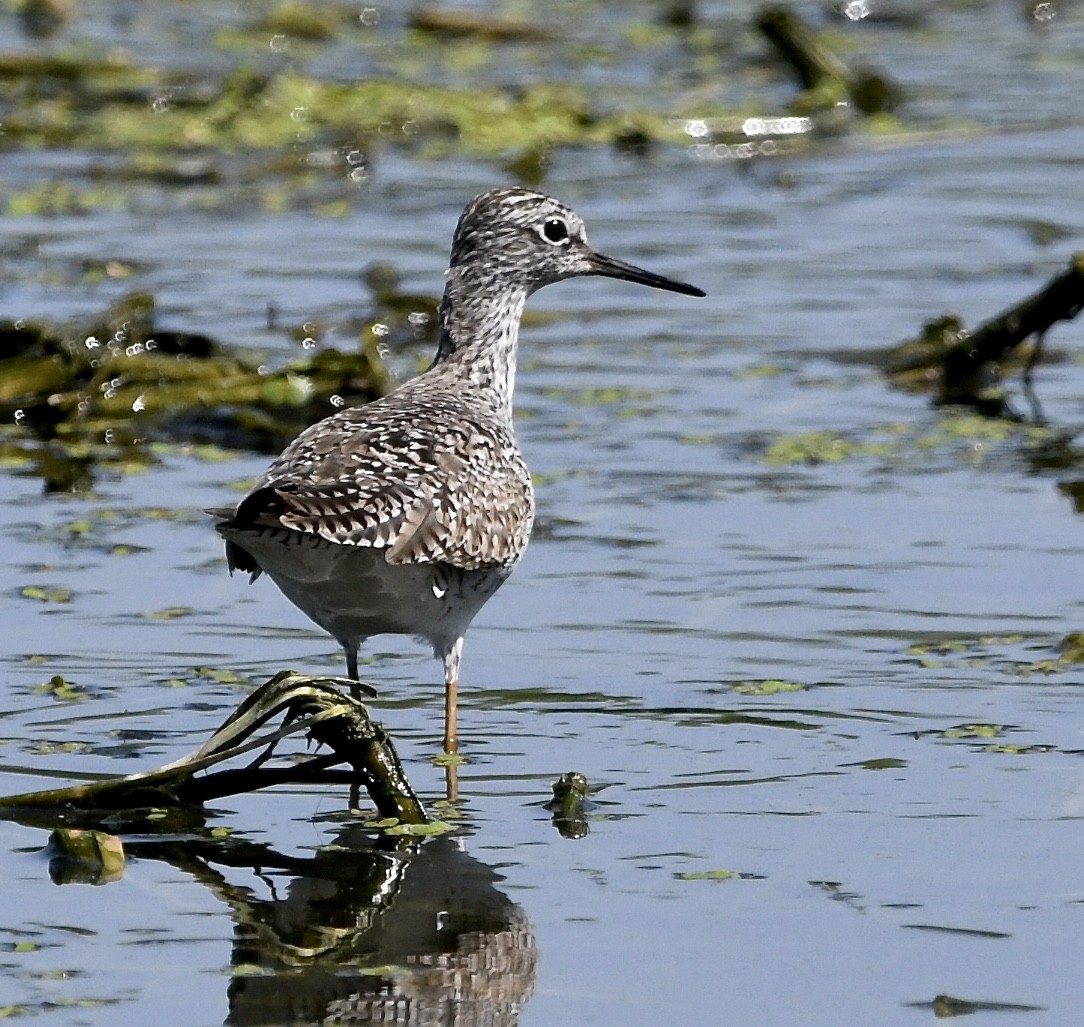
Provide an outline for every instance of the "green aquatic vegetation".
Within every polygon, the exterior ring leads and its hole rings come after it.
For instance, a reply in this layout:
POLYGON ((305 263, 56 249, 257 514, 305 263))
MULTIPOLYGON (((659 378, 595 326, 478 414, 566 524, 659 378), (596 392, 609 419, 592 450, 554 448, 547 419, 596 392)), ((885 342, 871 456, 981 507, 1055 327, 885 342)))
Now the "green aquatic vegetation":
POLYGON ((839 433, 825 430, 805 432, 778 438, 770 444, 762 456, 762 462, 770 466, 783 466, 797 464, 809 464, 836 463, 856 455, 871 452, 870 444, 856 443, 845 438, 839 433))
MULTIPOLYGON (((312 147, 347 147, 358 153, 375 146, 398 146, 433 157, 453 151, 491 157, 543 150, 553 146, 620 145, 633 134, 651 142, 687 143, 682 126, 644 106, 603 112, 586 87, 572 82, 528 80, 509 88, 475 82, 468 87, 428 82, 435 56, 447 63, 450 51, 415 38, 396 51, 393 75, 366 74, 352 81, 326 81, 290 68, 271 75, 240 66, 218 82, 198 82, 116 59, 100 63, 66 59, 36 61, 0 56, 0 78, 23 82, 5 119, 5 142, 23 147, 60 146, 125 154, 132 171, 194 184, 214 184, 220 171, 212 165, 192 169, 160 162, 162 154, 199 153, 245 154, 255 150, 304 151, 292 164, 295 171, 313 170, 304 157, 312 147), (48 83, 49 97, 42 97, 42 84, 48 83)), ((340 12, 307 5, 282 4, 257 31, 261 49, 269 32, 318 40, 334 36, 340 12)), ((63 191, 71 186, 49 184, 15 202, 20 210, 46 206, 66 209, 85 201, 63 191)), ((456 47, 453 63, 461 72, 490 63, 487 46, 456 47)), ((118 193, 104 186, 100 197, 88 197, 93 207, 118 193)), ((345 159, 336 166, 348 172, 345 159)))
POLYGON ((1040 754, 1055 751, 1056 746, 1048 745, 1005 744, 986 745, 983 749, 984 752, 1020 755, 1040 754))
POLYGON ((53 604, 65 604, 71 602, 74 594, 72 589, 62 586, 27 585, 20 590, 21 597, 36 601, 53 604))
POLYGON ((775 378, 784 373, 784 368, 778 365, 770 364, 755 364, 739 369, 734 373, 734 377, 741 381, 775 378))
POLYGON ((1035 434, 1035 426, 1028 426, 1002 419, 986 417, 975 413, 952 412, 943 414, 938 420, 934 431, 919 443, 925 447, 932 448, 959 441, 974 442, 1003 442, 1014 436, 1035 434))
POLYGON ((431 809, 438 815, 438 819, 446 821, 459 820, 463 819, 464 814, 458 805, 450 799, 439 799, 433 801, 429 804, 431 809))
POLYGON ((62 754, 66 755, 88 753, 93 751, 89 743, 73 741, 57 742, 45 740, 38 740, 23 746, 24 751, 39 755, 49 755, 62 754))
POLYGON ((156 620, 158 621, 179 619, 185 617, 190 616, 195 612, 191 607, 178 606, 140 612, 140 616, 146 620, 156 620))
POLYGON ((248 678, 244 677, 229 669, 204 666, 192 668, 192 673, 195 679, 209 680, 219 684, 247 686, 251 683, 248 678))
POLYGON ((643 405, 658 398, 659 392, 647 389, 612 386, 591 386, 575 389, 563 387, 550 387, 544 390, 544 394, 550 398, 557 399, 568 405, 587 408, 616 406, 626 408, 639 404, 642 410, 643 405))
POLYGON ((0 417, 10 450, 27 454, 57 491, 85 490, 93 465, 105 465, 122 473, 142 470, 160 454, 175 452, 157 439, 181 439, 188 455, 206 461, 229 459, 230 453, 212 440, 219 435, 242 449, 277 450, 307 425, 342 405, 367 402, 388 389, 388 379, 375 340, 350 352, 319 348, 279 368, 263 368, 250 355, 234 352, 205 336, 156 328, 153 297, 147 292, 133 292, 121 298, 102 314, 78 324, 59 325, 0 321, 0 417))
POLYGON ((999 736, 1006 730, 1005 725, 981 723, 968 723, 944 730, 941 735, 948 739, 979 738, 990 738, 999 736))
POLYGON ((780 435, 767 442, 759 451, 759 461, 768 466, 831 465, 854 459, 875 459, 880 465, 893 468, 920 462, 928 470, 931 456, 935 454, 954 465, 962 460, 971 463, 981 462, 996 454, 1022 451, 1027 459, 1036 446, 1042 446, 1053 438, 1052 430, 1043 426, 990 418, 968 412, 945 409, 932 422, 913 425, 894 423, 871 426, 862 437, 838 430, 824 429, 780 435))
POLYGON ((91 698, 91 693, 84 688, 66 679, 61 675, 54 675, 47 681, 33 687, 32 692, 39 695, 47 695, 60 701, 71 702, 81 701, 91 698))
POLYGON ((959 639, 930 643, 914 643, 907 648, 906 655, 925 668, 959 666, 968 667, 991 668, 1018 678, 1026 678, 1036 674, 1051 675, 1067 672, 1084 661, 1083 635, 1069 634, 1058 645, 1058 653, 1035 660, 1023 660, 1009 652, 997 652, 1018 648, 1028 641, 1026 635, 1009 633, 1001 635, 985 635, 970 639, 959 639))
POLYGON ((725 869, 713 869, 708 871, 688 872, 681 872, 673 874, 675 879, 685 881, 716 881, 739 880, 759 880, 764 879, 762 875, 725 869))
POLYGON ((203 463, 218 463, 231 462, 237 459, 237 450, 208 443, 204 443, 185 447, 185 455, 203 463))
POLYGON ((682 445, 703 446, 716 444, 719 440, 720 436, 715 433, 686 433, 676 437, 675 441, 682 445))
POLYGON ((401 823, 397 822, 393 825, 382 829, 382 833, 392 837, 428 837, 446 834, 454 830, 453 826, 445 822, 437 820, 425 823, 401 823))
POLYGON ((455 767, 463 765, 469 762, 467 758, 459 753, 452 753, 442 752, 432 757, 431 761, 434 766, 443 767, 455 767))
POLYGON ((919 643, 910 645, 907 650, 907 654, 922 656, 932 653, 943 655, 951 653, 960 653, 968 651, 974 644, 971 640, 953 640, 929 644, 919 643))
POLYGON ((123 205, 122 199, 115 190, 100 186, 88 187, 77 187, 62 181, 37 184, 24 190, 9 193, 6 200, 6 212, 9 217, 51 217, 81 215, 105 208, 117 209, 123 205))
POLYGON ((770 679, 757 682, 740 682, 730 686, 732 691, 740 694, 754 696, 767 696, 781 693, 803 691, 808 687, 796 682, 781 680, 770 679))

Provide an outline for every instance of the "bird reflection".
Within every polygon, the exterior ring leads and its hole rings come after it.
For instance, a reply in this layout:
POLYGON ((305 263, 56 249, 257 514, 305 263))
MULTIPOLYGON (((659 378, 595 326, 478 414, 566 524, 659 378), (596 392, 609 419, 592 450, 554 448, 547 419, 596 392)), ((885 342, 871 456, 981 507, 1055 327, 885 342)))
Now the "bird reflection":
POLYGON ((373 847, 372 834, 353 824, 309 859, 281 855, 265 846, 239 840, 130 843, 129 851, 166 860, 200 880, 230 907, 236 920, 227 1025, 334 1023, 513 1027, 534 988, 538 959, 534 935, 524 911, 497 888, 501 876, 469 855, 456 840, 444 836, 407 849, 373 847), (247 867, 257 873, 267 894, 228 882, 223 868, 247 867))

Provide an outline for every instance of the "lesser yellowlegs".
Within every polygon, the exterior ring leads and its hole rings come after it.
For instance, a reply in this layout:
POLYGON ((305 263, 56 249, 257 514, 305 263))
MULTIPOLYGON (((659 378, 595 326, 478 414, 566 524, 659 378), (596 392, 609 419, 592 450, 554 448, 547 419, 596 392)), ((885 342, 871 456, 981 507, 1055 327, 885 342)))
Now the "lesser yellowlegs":
POLYGON ((598 253, 589 246, 583 221, 572 209, 541 193, 508 187, 483 193, 467 204, 455 231, 440 314, 440 342, 431 368, 367 406, 341 410, 309 428, 291 443, 234 511, 216 511, 230 569, 268 575, 291 602, 343 645, 351 679, 358 680, 357 651, 365 639, 383 633, 414 635, 430 642, 444 666, 446 709, 444 747, 449 753, 458 749, 456 703, 464 634, 476 614, 510 574, 527 545, 534 514, 533 486, 513 429, 512 408, 519 324, 527 297, 545 285, 577 276, 599 275, 696 297, 703 291, 598 253))

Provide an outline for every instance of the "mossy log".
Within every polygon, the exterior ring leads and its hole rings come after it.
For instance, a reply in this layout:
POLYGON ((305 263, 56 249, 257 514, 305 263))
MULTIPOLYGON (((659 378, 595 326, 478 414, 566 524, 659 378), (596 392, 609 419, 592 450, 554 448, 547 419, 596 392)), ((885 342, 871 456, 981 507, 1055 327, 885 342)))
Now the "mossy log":
POLYGON ((388 734, 370 719, 364 704, 337 688, 357 683, 327 678, 315 679, 283 671, 253 692, 200 749, 175 762, 153 771, 56 789, 0 797, 0 817, 27 810, 76 812, 130 811, 200 804, 228 795, 250 792, 273 784, 326 780, 329 770, 345 763, 352 769, 344 780, 365 787, 380 815, 407 826, 435 828, 409 783, 388 734), (283 768, 264 768, 276 744, 285 736, 303 732, 332 751, 283 768), (210 767, 260 749, 266 750, 248 766, 203 774, 210 767), (256 737, 256 732, 278 715, 285 715, 282 728, 256 737))

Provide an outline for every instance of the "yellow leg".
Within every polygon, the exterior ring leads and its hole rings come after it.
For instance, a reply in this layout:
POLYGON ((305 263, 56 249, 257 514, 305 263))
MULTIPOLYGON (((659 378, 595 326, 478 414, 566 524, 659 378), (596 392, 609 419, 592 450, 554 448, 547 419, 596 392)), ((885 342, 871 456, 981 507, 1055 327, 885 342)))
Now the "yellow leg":
POLYGON ((444 751, 449 754, 456 753, 458 749, 457 710, 458 680, 453 679, 446 682, 445 689, 445 720, 444 751))
POLYGON ((451 754, 456 753, 458 749, 457 706, 459 672, 463 642, 460 637, 444 654, 443 659, 445 675, 445 721, 444 752, 451 754))

